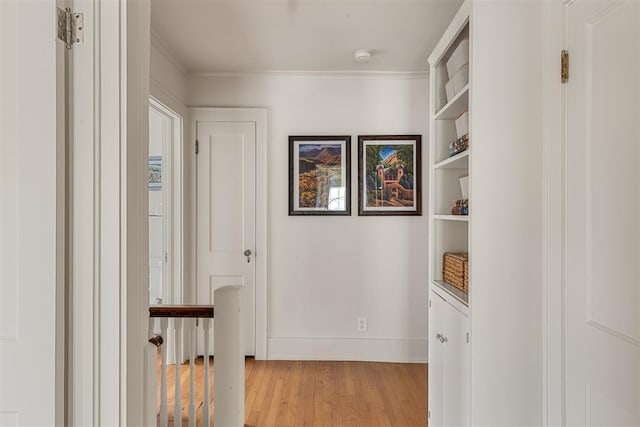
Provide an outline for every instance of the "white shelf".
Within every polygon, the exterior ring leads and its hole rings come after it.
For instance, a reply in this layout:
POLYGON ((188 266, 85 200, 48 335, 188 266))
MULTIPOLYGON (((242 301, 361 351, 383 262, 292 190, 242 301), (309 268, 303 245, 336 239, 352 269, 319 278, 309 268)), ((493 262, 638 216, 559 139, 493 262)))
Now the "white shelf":
POLYGON ((463 152, 437 163, 434 166, 435 169, 468 169, 469 165, 469 158, 470 150, 468 149, 463 152))
POLYGON ((468 222, 469 220, 469 215, 434 215, 434 219, 437 220, 455 221, 460 222, 468 222))
POLYGON ((462 304, 466 307, 468 307, 468 295, 459 289, 442 280, 434 280, 433 283, 440 288, 453 297, 462 304))
POLYGON ((458 118, 464 111, 468 110, 469 88, 469 84, 467 84, 458 94, 435 114, 434 119, 437 120, 452 120, 458 118))

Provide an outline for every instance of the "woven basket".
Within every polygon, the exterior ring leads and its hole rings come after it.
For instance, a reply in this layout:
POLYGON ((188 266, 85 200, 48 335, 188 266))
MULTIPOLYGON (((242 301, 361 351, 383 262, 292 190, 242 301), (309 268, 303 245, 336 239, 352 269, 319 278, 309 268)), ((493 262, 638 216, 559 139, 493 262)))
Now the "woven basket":
POLYGON ((443 271, 444 281, 461 290, 466 293, 468 293, 468 253, 444 253, 443 271))
POLYGON ((469 265, 468 261, 465 261, 464 264, 464 289, 465 293, 468 293, 469 289, 469 265))

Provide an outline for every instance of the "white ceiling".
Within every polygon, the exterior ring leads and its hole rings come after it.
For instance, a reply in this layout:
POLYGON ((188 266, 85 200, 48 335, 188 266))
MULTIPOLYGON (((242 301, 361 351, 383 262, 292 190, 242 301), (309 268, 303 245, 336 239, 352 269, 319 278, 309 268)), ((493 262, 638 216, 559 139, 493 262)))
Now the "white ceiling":
POLYGON ((426 71, 428 56, 463 0, 212 0, 151 0, 152 31, 174 58, 189 72, 319 71, 426 71), (354 62, 352 52, 358 49, 371 49, 374 55, 371 61, 365 64, 354 62))

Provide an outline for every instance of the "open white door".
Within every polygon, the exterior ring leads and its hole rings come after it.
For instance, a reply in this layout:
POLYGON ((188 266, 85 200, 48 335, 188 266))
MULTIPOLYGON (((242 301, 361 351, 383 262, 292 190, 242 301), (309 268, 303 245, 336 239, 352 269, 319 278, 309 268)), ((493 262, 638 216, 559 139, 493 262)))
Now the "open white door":
POLYGON ((566 351, 566 424, 586 426, 640 426, 640 3, 636 1, 578 0, 567 6, 568 20, 568 47, 570 58, 570 74, 567 86, 566 238, 567 318, 566 351))
POLYGON ((59 291, 62 255, 58 253, 59 232, 62 223, 58 203, 63 193, 60 176, 64 168, 57 163, 64 118, 57 113, 57 93, 63 72, 57 66, 64 49, 56 40, 56 1, 2 0, 0 4, 0 426, 61 425, 63 393, 56 382, 56 367, 62 375, 60 347, 55 346, 60 340, 56 314, 56 300, 61 297, 59 291))

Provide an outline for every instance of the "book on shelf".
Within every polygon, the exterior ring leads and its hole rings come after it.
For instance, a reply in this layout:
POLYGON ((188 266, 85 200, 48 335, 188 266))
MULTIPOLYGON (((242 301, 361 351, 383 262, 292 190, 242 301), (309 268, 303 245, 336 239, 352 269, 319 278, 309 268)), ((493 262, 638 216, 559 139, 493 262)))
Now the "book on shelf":
POLYGON ((468 199, 458 199, 453 201, 452 206, 452 215, 468 215, 469 210, 468 209, 468 199))
POLYGON ((449 143, 448 149, 449 153, 449 157, 454 156, 467 150, 469 146, 469 141, 468 134, 467 134, 459 138, 457 138, 453 141, 449 143))

